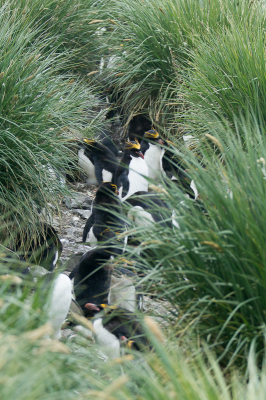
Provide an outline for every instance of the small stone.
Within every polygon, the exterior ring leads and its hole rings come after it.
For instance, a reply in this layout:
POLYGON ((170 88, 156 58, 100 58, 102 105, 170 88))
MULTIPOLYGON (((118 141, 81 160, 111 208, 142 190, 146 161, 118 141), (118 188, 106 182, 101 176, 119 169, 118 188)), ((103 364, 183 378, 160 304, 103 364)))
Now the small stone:
POLYGON ((87 219, 88 219, 91 214, 91 211, 90 210, 76 209, 72 211, 80 215, 82 218, 87 219))

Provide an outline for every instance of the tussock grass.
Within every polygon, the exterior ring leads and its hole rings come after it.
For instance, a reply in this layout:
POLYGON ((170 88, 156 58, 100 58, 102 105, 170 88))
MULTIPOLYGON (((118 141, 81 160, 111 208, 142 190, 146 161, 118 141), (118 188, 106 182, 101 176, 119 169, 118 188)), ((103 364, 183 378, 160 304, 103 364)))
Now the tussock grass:
POLYGON ((80 78, 70 73, 61 73, 67 70, 68 63, 71 59, 71 53, 66 52, 58 52, 58 47, 54 47, 53 37, 40 39, 42 32, 34 25, 34 21, 29 22, 26 14, 20 14, 19 10, 10 11, 10 4, 6 3, 1 9, 0 22, 0 45, 3 56, 0 60, 0 110, 1 114, 0 123, 1 138, 0 155, 0 174, 1 214, 5 216, 4 223, 8 231, 23 222, 34 221, 40 219, 39 212, 44 206, 49 216, 48 202, 56 208, 59 202, 59 195, 67 192, 67 188, 60 180, 61 171, 66 170, 75 160, 74 147, 69 146, 69 139, 74 136, 84 134, 91 135, 97 124, 96 114, 93 110, 96 101, 93 95, 93 88, 88 87, 80 78))
POLYGON ((65 66, 61 65, 61 71, 68 72, 71 70, 77 73, 84 75, 95 68, 99 45, 99 37, 97 34, 97 25, 90 23, 97 18, 98 12, 102 9, 106 2, 105 0, 96 1, 92 0, 81 0, 77 1, 71 0, 64 1, 38 0, 34 2, 27 0, 1 0, 0 4, 6 7, 7 10, 18 15, 23 15, 24 24, 31 24, 36 33, 32 32, 36 40, 42 41, 48 38, 49 42, 45 47, 45 52, 49 53, 56 50, 57 53, 68 53, 68 61, 65 66))
POLYGON ((249 25, 259 24, 263 19, 263 11, 261 3, 256 3, 244 1, 237 2, 225 1, 205 1, 181 0, 161 1, 149 0, 144 2, 138 0, 133 2, 129 1, 120 1, 110 2, 107 6, 111 17, 106 22, 111 20, 110 27, 113 31, 107 45, 110 56, 115 57, 112 61, 112 68, 105 68, 107 85, 114 85, 114 97, 119 96, 119 103, 128 117, 141 112, 148 113, 157 127, 170 128, 173 122, 173 112, 183 113, 187 105, 184 95, 184 88, 187 84, 183 76, 184 69, 193 69, 193 59, 189 52, 193 51, 197 52, 199 44, 210 37, 210 42, 218 40, 219 30, 234 31, 234 25, 239 26, 240 31, 249 25))
MULTIPOLYGON (((265 228, 265 163, 266 149, 259 123, 254 115, 247 126, 246 120, 235 120, 235 128, 225 127, 216 117, 212 133, 199 143, 204 165, 186 149, 175 151, 187 167, 190 179, 194 179, 201 198, 197 203, 189 199, 173 184, 165 189, 168 194, 161 195, 174 212, 174 217, 180 227, 166 228, 159 224, 137 229, 136 236, 140 242, 138 248, 132 248, 132 257, 138 259, 140 269, 148 269, 151 273, 141 282, 150 290, 157 286, 157 294, 172 303, 177 334, 182 336, 192 330, 208 342, 208 346, 216 351, 219 359, 223 365, 229 366, 236 360, 243 366, 253 337, 257 337, 257 351, 260 355, 264 348, 264 337, 265 315, 264 311, 266 278, 265 271, 265 248, 264 244, 265 228), (239 132, 236 137, 234 131, 239 132)), ((160 208, 159 213, 165 212, 160 208)))
MULTIPOLYGON (((225 377, 217 362, 206 346, 195 357, 195 348, 180 346, 181 342, 169 338, 168 332, 158 335, 158 327, 146 325, 147 332, 154 347, 154 351, 148 354, 133 353, 116 360, 103 361, 103 356, 97 349, 97 345, 80 337, 69 339, 63 343, 45 339, 50 328, 45 324, 44 303, 43 296, 39 290, 35 292, 35 302, 22 301, 21 292, 28 299, 32 297, 25 285, 11 283, 6 280, 4 291, 2 284, 0 293, 1 335, 0 352, 1 356, 0 373, 0 387, 2 400, 57 399, 85 399, 94 396, 107 399, 126 399, 130 398, 161 399, 194 399, 227 399, 233 400, 240 397, 247 400, 264 397, 265 389, 265 367, 260 372, 256 364, 255 342, 250 348, 247 373, 244 379, 237 370, 225 377), (11 311, 12 303, 17 306, 11 311)), ((6 270, 9 266, 1 258, 1 270, 6 270)), ((12 276, 18 272, 9 271, 12 276)), ((43 286, 42 290, 50 291, 43 286)))
MULTIPOLYGON (((206 113, 210 115, 214 110, 221 120, 225 117, 233 125, 235 115, 241 114, 248 119, 250 111, 247 105, 251 107, 252 111, 263 125, 265 122, 264 108, 265 100, 265 63, 264 61, 265 37, 264 33, 265 25, 264 19, 263 22, 245 27, 241 24, 232 23, 230 29, 221 29, 207 37, 205 41, 199 42, 196 51, 192 51, 192 59, 193 69, 186 74, 187 88, 185 95, 191 107, 189 110, 189 115, 184 115, 191 125, 193 120, 197 126, 202 117, 206 113)), ((265 20, 265 8, 262 8, 261 13, 265 20)))

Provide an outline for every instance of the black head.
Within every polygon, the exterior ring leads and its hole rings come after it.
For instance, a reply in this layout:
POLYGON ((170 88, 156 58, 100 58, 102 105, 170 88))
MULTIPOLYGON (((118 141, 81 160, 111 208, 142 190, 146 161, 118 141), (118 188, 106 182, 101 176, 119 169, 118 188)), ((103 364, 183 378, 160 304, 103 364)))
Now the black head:
POLYGON ((140 149, 141 149, 141 147, 138 141, 134 140, 136 141, 130 141, 126 142, 125 147, 125 154, 128 154, 133 157, 140 157, 144 159, 144 157, 140 149))
POLYGON ((162 139, 157 131, 153 129, 152 129, 144 133, 143 139, 149 142, 157 144, 163 145, 165 144, 163 139, 162 139))
POLYGON ((108 199, 111 198, 117 197, 117 196, 119 193, 116 185, 111 183, 112 182, 103 182, 99 187, 96 193, 95 200, 96 203, 99 202, 107 201, 108 203, 108 199))
POLYGON ((97 155, 104 153, 109 150, 104 146, 104 145, 94 140, 88 139, 83 139, 81 143, 81 146, 86 149, 86 150, 91 156, 94 154, 99 154, 97 155))

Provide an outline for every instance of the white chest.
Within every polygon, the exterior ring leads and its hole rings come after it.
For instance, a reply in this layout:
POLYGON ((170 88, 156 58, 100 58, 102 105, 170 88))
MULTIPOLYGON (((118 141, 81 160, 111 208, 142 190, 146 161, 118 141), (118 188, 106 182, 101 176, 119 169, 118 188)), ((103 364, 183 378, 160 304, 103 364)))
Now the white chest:
POLYGON ((111 182, 112 180, 112 173, 110 171, 103 169, 102 172, 102 177, 104 182, 111 182))
POLYGON ((84 153, 84 149, 80 149, 78 152, 79 162, 80 169, 81 167, 87 175, 88 176, 87 183, 95 185, 99 185, 98 184, 95 173, 95 168, 93 164, 90 160, 84 153))
POLYGON ((96 247, 98 243, 97 239, 94 234, 93 231, 93 225, 90 229, 89 233, 88 237, 89 235, 89 241, 92 248, 95 248, 96 247))
POLYGON ((53 287, 47 310, 47 314, 49 321, 53 327, 54 331, 53 337, 58 340, 61 336, 61 327, 67 315, 70 305, 72 296, 71 291, 72 288, 70 278, 64 274, 59 274, 59 275, 53 284, 53 287))
POLYGON ((120 343, 118 339, 113 334, 109 332, 103 327, 101 318, 94 320, 93 327, 95 332, 96 338, 97 343, 102 346, 102 351, 110 358, 116 358, 120 356, 120 343))
POLYGON ((160 177, 162 173, 162 158, 165 151, 166 150, 157 145, 151 144, 150 145, 144 156, 145 161, 148 167, 148 170, 149 178, 154 179, 156 179, 160 177))
POLYGON ((122 199, 122 201, 124 201, 130 196, 138 191, 148 191, 148 182, 146 178, 147 176, 148 178, 148 167, 144 159, 138 157, 133 157, 129 165, 129 169, 130 169, 128 174, 129 188, 128 193, 122 199))

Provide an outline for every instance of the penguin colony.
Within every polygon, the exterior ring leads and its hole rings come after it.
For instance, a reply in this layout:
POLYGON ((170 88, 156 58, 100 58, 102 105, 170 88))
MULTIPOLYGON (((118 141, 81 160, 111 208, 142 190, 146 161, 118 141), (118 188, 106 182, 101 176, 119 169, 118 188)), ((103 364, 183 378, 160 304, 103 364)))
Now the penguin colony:
MULTIPOLYGON (((164 226, 179 226, 167 205, 154 193, 149 192, 149 184, 168 178, 181 182, 186 181, 185 189, 192 198, 196 199, 198 194, 194 183, 187 181, 186 173, 180 168, 175 168, 169 160, 171 156, 168 143, 153 129, 148 129, 139 140, 131 135, 126 143, 120 163, 117 158, 118 150, 112 146, 107 147, 101 142, 85 139, 80 142, 78 151, 79 165, 87 175, 87 182, 99 186, 92 204, 91 214, 85 225, 82 238, 85 243, 88 237, 92 249, 84 254, 69 276, 63 273, 56 274, 55 269, 62 250, 62 245, 53 227, 44 223, 40 225, 40 233, 37 241, 32 241, 29 231, 21 231, 15 239, 14 250, 20 254, 20 258, 27 262, 39 266, 32 269, 35 278, 42 279, 45 285, 51 284, 50 295, 44 306, 48 320, 53 328, 53 339, 61 339, 61 327, 67 316, 73 312, 93 321, 93 328, 96 340, 104 349, 107 356, 113 358, 119 357, 121 346, 130 346, 137 350, 150 347, 135 312, 143 308, 143 297, 139 292, 141 288, 135 286, 138 276, 126 268, 118 268, 113 261, 115 255, 121 255, 126 247, 126 239, 123 244, 120 236, 126 229, 126 219, 138 226, 147 226, 156 222, 164 226), (123 205, 127 206, 127 218, 124 214, 123 205), (104 242, 105 248, 99 246, 100 242, 104 242), (165 210, 161 214, 158 209, 165 210), (167 213, 170 217, 165 220, 167 213)), ((68 326, 74 326, 75 322, 70 322, 68 326)))

